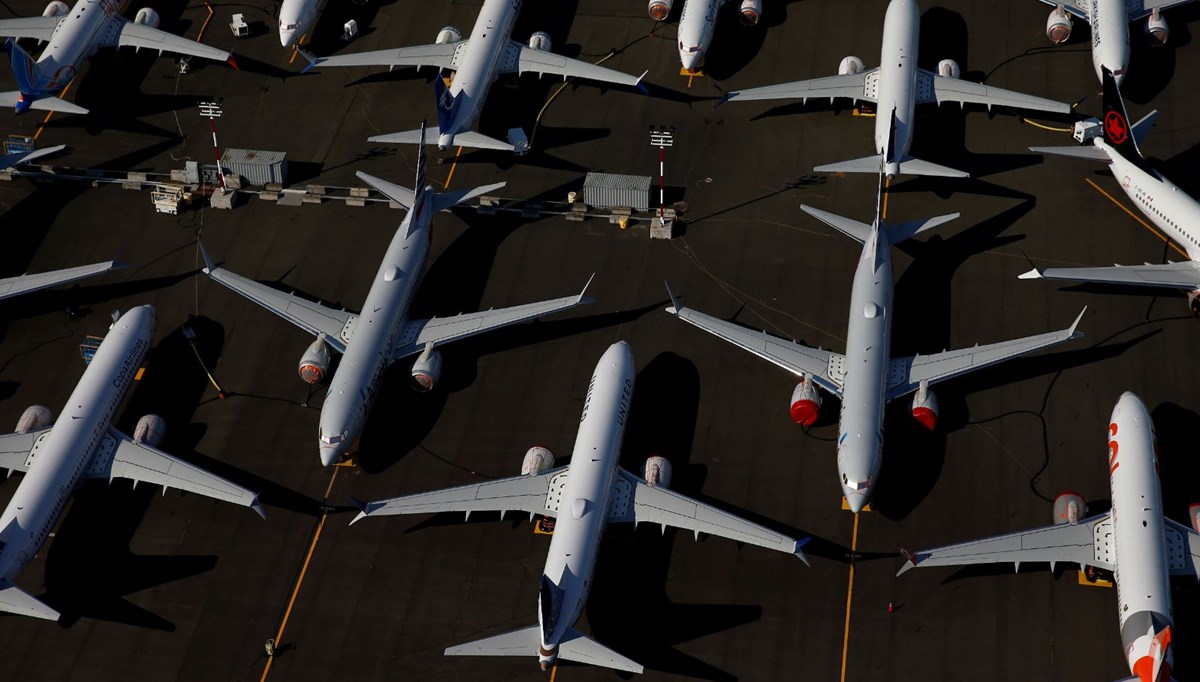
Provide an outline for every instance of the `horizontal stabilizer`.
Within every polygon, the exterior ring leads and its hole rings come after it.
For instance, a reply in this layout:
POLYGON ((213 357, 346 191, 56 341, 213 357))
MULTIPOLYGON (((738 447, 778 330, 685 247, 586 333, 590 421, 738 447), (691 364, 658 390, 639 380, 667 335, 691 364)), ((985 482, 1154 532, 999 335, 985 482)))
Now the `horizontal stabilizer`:
POLYGON ((1108 162, 1111 160, 1109 154, 1099 147, 1091 146, 1048 146, 1046 147, 1029 147, 1030 151, 1037 153, 1070 157, 1096 161, 1108 162))
POLYGON ((867 173, 878 174, 881 169, 880 155, 876 154, 871 156, 814 167, 814 171, 818 172, 841 173, 867 173))
POLYGON ((643 666, 573 629, 567 629, 566 640, 559 644, 559 658, 567 660, 639 674, 643 672, 643 666))
POLYGON ((435 194, 433 200, 433 211, 439 211, 447 209, 477 197, 482 196, 504 187, 507 182, 500 182, 487 185, 435 194))
POLYGON ((490 637, 447 648, 443 654, 449 656, 536 656, 540 645, 540 626, 534 625, 490 637))
MULTIPOLYGON (((33 101, 29 108, 34 110, 49 111, 70 114, 87 114, 90 110, 56 97, 41 97, 33 101)), ((0 92, 0 106, 6 106, 15 107, 23 94, 19 91, 0 92)))
POLYGON ((411 209, 413 205, 415 194, 414 190, 386 181, 361 171, 357 171, 356 176, 393 201, 407 209, 411 209))
MULTIPOLYGON (((801 209, 818 220, 836 229, 861 243, 865 243, 872 233, 872 226, 806 205, 801 205, 801 209)), ((872 157, 877 173, 879 169, 879 157, 872 157)))
POLYGON ((925 176, 950 177, 958 177, 963 178, 970 177, 968 173, 922 160, 913 158, 906 158, 899 164, 899 174, 925 176))
POLYGON ((45 604, 26 592, 4 580, 0 580, 0 611, 49 620, 56 621, 60 618, 60 613, 45 604))
MULTIPOLYGON (((465 131, 454 134, 453 145, 470 148, 489 149, 507 151, 514 151, 513 145, 472 131, 465 131)), ((421 144, 421 130, 413 130, 370 137, 367 141, 395 144, 421 144)), ((438 127, 428 127, 427 132, 429 143, 436 143, 440 134, 438 127)))
POLYGON ((893 225, 887 225, 885 232, 889 244, 898 244, 921 233, 951 221, 959 217, 959 213, 940 215, 933 218, 924 219, 893 225))

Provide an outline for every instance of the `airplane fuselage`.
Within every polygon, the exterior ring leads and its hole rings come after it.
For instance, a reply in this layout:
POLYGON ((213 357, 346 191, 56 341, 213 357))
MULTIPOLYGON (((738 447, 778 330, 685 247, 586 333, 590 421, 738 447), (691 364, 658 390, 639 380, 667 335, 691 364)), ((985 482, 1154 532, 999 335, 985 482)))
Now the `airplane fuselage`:
MULTIPOLYGON (((1112 505, 1111 512, 1119 618, 1122 640, 1130 670, 1137 676, 1147 663, 1141 660, 1149 655, 1154 636, 1173 623, 1163 513, 1158 476, 1154 427, 1148 410, 1136 395, 1124 393, 1113 411, 1109 428, 1109 462, 1112 505)), ((1165 656, 1167 675, 1159 679, 1168 679, 1173 653, 1168 646, 1165 656)))
POLYGON ((1095 71, 1099 80, 1103 81, 1102 67, 1106 66, 1111 70, 1118 85, 1122 82, 1128 68, 1130 53, 1129 21, 1125 0, 1092 0, 1086 4, 1091 33, 1092 59, 1095 71))
POLYGON ((452 146, 454 135, 471 128, 478 117, 491 86, 500 73, 501 59, 508 47, 512 29, 521 6, 521 0, 485 0, 461 57, 448 92, 452 98, 462 97, 451 123, 439 132, 438 148, 444 150, 452 146))
POLYGON ((539 620, 543 633, 540 657, 544 663, 555 657, 557 644, 580 616, 586 603, 600 544, 607 522, 617 467, 635 381, 634 359, 629 345, 624 341, 611 345, 600 360, 590 382, 571 459, 568 477, 562 495, 553 536, 543 574, 562 591, 561 606, 551 628, 542 621, 543 608, 539 608, 539 620))
POLYGON ((1156 174, 1149 173, 1120 155, 1101 138, 1094 138, 1094 144, 1107 152, 1112 161, 1111 170, 1114 176, 1120 183, 1122 189, 1148 219, 1173 241, 1181 246, 1191 260, 1200 260, 1200 203, 1165 178, 1156 174))
POLYGON ((877 152, 884 156, 887 176, 892 177, 898 174, 900 161, 907 155, 911 145, 918 71, 917 54, 919 35, 919 8, 915 0, 891 0, 885 14, 882 45, 878 72, 874 137, 877 152), (891 127, 893 113, 895 117, 895 133, 893 138, 891 127))
POLYGON ((711 45, 719 9, 727 0, 685 0, 677 29, 679 51, 682 67, 689 70, 695 70, 711 45))
POLYGON ((150 347, 155 315, 153 306, 141 306, 129 310, 114 323, 68 400, 53 429, 41 436, 31 455, 32 460, 13 497, 0 516, 0 540, 5 543, 0 553, 0 575, 11 582, 33 558, 57 522, 69 498, 77 488, 99 452, 106 450, 110 456, 117 444, 108 434, 115 413, 150 347))
POLYGON ((122 0, 80 0, 60 20, 53 31, 46 47, 37 59, 35 73, 30 74, 30 80, 37 84, 38 92, 24 93, 36 97, 59 92, 67 86, 76 75, 83 60, 96 52, 98 42, 111 18, 119 12, 122 0))
POLYGON ((391 362, 393 351, 408 319, 408 309, 422 274, 429 248, 432 191, 427 189, 402 222, 385 253, 360 314, 355 321, 352 336, 333 376, 321 411, 319 431, 319 448, 322 465, 329 466, 346 453, 363 428, 384 373, 391 362), (410 221, 417 221, 417 227, 409 232, 410 221))
POLYGON ((311 34, 325 4, 325 0, 282 0, 279 9, 278 18, 281 46, 286 47, 297 45, 307 36, 311 34))

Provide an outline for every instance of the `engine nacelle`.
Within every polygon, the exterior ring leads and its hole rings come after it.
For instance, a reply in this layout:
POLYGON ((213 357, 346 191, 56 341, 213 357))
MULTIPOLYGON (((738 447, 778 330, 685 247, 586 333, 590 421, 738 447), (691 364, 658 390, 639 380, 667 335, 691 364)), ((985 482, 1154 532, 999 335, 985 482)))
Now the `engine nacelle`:
POLYGON ((41 405, 33 405, 26 408, 19 419, 15 430, 16 433, 23 434, 29 433, 51 425, 53 421, 53 416, 50 409, 41 405))
POLYGON ((656 21, 664 21, 669 14, 674 0, 650 0, 648 7, 649 16, 656 21))
POLYGON ((933 431, 936 427, 938 416, 938 403, 935 393, 922 383, 915 394, 912 405, 912 418, 926 430, 933 431))
POLYGON ((1052 11, 1047 19, 1046 26, 1046 34, 1049 40, 1056 44, 1061 44, 1067 41, 1070 37, 1073 26, 1073 17, 1060 7, 1052 11))
POLYGON ((552 43, 551 36, 547 33, 539 30, 531 35, 528 43, 529 47, 536 50, 550 52, 552 47, 552 43))
POLYGON ((1156 8, 1151 14, 1147 20, 1145 31, 1146 38, 1149 44, 1153 46, 1164 46, 1167 42, 1169 38, 1169 27, 1166 21, 1156 8))
POLYGON ((158 28, 160 23, 160 18, 158 13, 154 10, 150 8, 142 8, 136 13, 134 22, 149 28, 158 28))
POLYGON ((428 344, 414 363, 411 374, 414 388, 422 393, 432 390, 440 378, 442 362, 440 352, 434 349, 432 344, 428 344))
POLYGON ((757 24, 761 15, 762 9, 762 0, 743 0, 740 6, 740 22, 746 26, 753 26, 757 24))
POLYGON ((1192 527, 1196 532, 1200 533, 1200 503, 1194 503, 1190 505, 1188 509, 1192 527))
POLYGON ((863 61, 858 56, 847 56, 839 63, 838 72, 839 75, 850 75, 859 73, 863 71, 865 66, 863 61))
POLYGON ((435 44, 445 44, 457 42, 462 39, 462 35, 459 29, 454 26, 445 26, 438 33, 435 40, 435 44))
POLYGON ((521 468, 521 475, 534 476, 553 468, 556 460, 552 452, 547 448, 540 446, 534 446, 527 451, 524 457, 521 468))
POLYGON ((938 64, 938 73, 945 78, 959 79, 961 75, 961 70, 959 65, 955 60, 949 59, 943 59, 938 64))
POLYGON ((70 7, 66 3, 61 0, 54 0, 45 7, 42 17, 57 17, 66 15, 70 11, 70 7))
POLYGON ((324 380, 330 368, 331 362, 331 353, 324 334, 320 334, 316 340, 307 348, 299 363, 298 369, 299 375, 304 382, 311 384, 318 384, 324 380))
POLYGON ((790 418, 800 426, 811 426, 819 419, 821 406, 821 397, 818 389, 810 377, 804 375, 794 389, 791 397, 790 410, 790 418))
POLYGON ((165 419, 160 416, 152 414, 147 414, 139 419, 134 431, 133 438, 136 443, 143 444, 154 448, 159 447, 165 438, 167 426, 165 419))
POLYGON ((1065 492, 1055 497, 1053 508, 1053 521, 1055 525, 1075 525, 1087 514, 1087 506, 1082 497, 1075 493, 1065 492))
POLYGON ((656 455, 648 458, 642 466, 642 476, 649 486, 654 487, 669 488, 672 478, 672 468, 670 463, 666 458, 656 455))

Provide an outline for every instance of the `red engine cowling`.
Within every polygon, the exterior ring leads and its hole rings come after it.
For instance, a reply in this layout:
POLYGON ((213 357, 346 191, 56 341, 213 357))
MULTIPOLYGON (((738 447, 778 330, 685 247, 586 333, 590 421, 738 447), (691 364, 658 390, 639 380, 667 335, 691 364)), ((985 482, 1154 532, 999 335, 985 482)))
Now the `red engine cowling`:
POLYGON ((445 44, 457 42, 462 39, 462 35, 458 28, 454 26, 445 26, 438 33, 435 40, 435 44, 445 44))
POLYGON ((521 475, 533 476, 544 472, 554 467, 556 459, 552 452, 547 448, 540 446, 534 446, 527 451, 522 462, 521 471, 521 475))
POLYGON ((1058 7, 1049 14, 1046 24, 1046 36, 1055 44, 1062 44, 1070 38, 1073 26, 1073 18, 1063 8, 1058 7))
POLYGON ((672 478, 672 468, 670 463, 666 458, 656 455, 648 458, 643 465, 641 473, 644 480, 652 487, 669 488, 672 478))
POLYGON ((326 339, 326 335, 322 333, 306 350, 299 363, 298 369, 299 375, 304 382, 311 384, 317 384, 323 381, 329 370, 331 362, 331 356, 326 339))
POLYGON ((821 398, 819 390, 810 377, 804 375, 794 389, 791 397, 790 410, 790 417, 797 424, 805 427, 813 425, 820 418, 821 398))
POLYGON ((69 5, 61 0, 54 0, 45 7, 42 17, 56 17, 63 16, 69 13, 70 9, 69 5))
POLYGON ((753 26, 757 24, 760 18, 762 10, 762 0, 743 0, 740 6, 740 20, 743 25, 748 26, 753 26))
POLYGON ((669 14, 674 0, 650 0, 648 7, 649 16, 656 21, 664 21, 669 14))
POLYGON ((1188 291, 1187 298, 1189 310, 1196 316, 1200 317, 1200 289, 1188 291))
POLYGON ((938 73, 945 78, 959 79, 961 75, 961 69, 959 65, 956 61, 949 59, 944 59, 939 62, 938 67, 938 73))
POLYGON ((1189 515, 1192 527, 1196 532, 1200 533, 1200 503, 1194 503, 1188 506, 1189 515))
POLYGON ((165 438, 167 426, 166 421, 160 415, 148 414, 140 418, 135 428, 133 436, 134 441, 140 444, 144 444, 150 447, 159 447, 165 438))
POLYGON ((936 427, 938 416, 938 403, 935 393, 923 384, 918 389, 914 397, 912 405, 912 415, 915 421, 928 431, 933 431, 936 427))
POLYGON ((158 28, 160 23, 160 18, 158 13, 154 10, 150 8, 142 8, 136 13, 134 22, 149 28, 158 28))
POLYGON ((539 31, 532 34, 529 40, 528 44, 530 48, 547 52, 551 51, 552 47, 552 42, 551 37, 547 32, 539 31))
POLYGON ((1146 38, 1149 44, 1153 46, 1164 46, 1167 42, 1169 38, 1169 27, 1166 20, 1161 15, 1156 8, 1147 20, 1145 31, 1146 38))
POLYGON ((847 56, 839 63, 838 72, 839 75, 850 75, 859 73, 863 71, 865 67, 864 63, 858 56, 847 56))
POLYGON ((41 405, 33 405, 26 408, 19 419, 15 430, 16 433, 23 434, 29 433, 51 425, 53 421, 53 416, 50 409, 41 405))
POLYGON ((1053 508, 1053 521, 1055 525, 1075 525, 1087 514, 1087 505, 1081 496, 1072 492, 1065 492, 1055 497, 1053 508))
POLYGON ((440 378, 442 362, 440 352, 434 349, 431 342, 425 348, 412 366, 411 374, 413 387, 420 392, 431 391, 436 385, 440 378))

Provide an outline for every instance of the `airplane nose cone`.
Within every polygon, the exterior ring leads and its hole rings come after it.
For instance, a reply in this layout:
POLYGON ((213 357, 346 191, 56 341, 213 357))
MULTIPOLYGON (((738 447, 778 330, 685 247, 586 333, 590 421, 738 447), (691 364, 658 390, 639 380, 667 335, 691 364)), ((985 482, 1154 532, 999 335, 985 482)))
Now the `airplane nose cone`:
POLYGON ((855 514, 860 513, 867 505, 869 501, 868 494, 864 491, 845 490, 845 498, 850 511, 855 514))
POLYGON ((327 445, 322 444, 320 447, 320 458, 323 466, 327 467, 335 464, 338 460, 341 454, 337 448, 327 445))
POLYGON ((687 53, 681 52, 680 57, 683 68, 693 72, 698 65, 701 57, 701 53, 687 53))
POLYGON ((285 48, 293 46, 296 41, 296 36, 294 31, 281 29, 280 32, 280 38, 281 46, 285 48))

